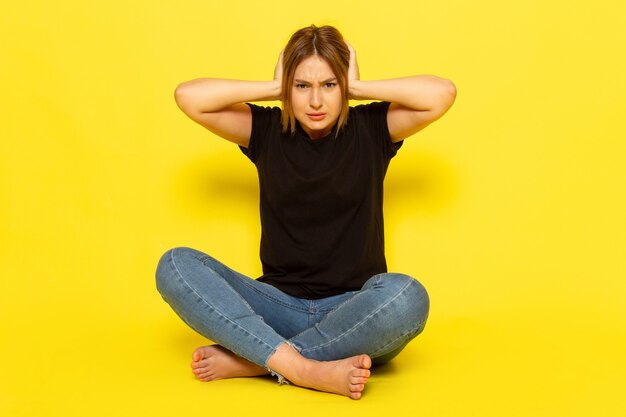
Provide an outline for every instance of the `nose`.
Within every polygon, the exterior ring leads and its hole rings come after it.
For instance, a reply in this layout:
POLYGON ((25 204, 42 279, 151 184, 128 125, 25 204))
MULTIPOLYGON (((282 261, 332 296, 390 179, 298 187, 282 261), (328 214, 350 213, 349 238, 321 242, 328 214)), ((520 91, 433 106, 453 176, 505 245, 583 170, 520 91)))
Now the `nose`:
POLYGON ((316 88, 312 88, 311 91, 309 99, 309 103, 310 107, 317 110, 317 109, 321 108, 322 104, 321 95, 320 91, 316 88))

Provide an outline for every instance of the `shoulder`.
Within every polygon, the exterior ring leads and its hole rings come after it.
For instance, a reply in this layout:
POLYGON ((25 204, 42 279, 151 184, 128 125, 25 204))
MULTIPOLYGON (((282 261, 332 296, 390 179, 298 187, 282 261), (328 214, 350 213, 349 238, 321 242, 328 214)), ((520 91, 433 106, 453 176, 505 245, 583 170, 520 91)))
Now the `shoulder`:
POLYGON ((266 117, 280 117, 282 113, 281 108, 276 106, 260 106, 249 102, 244 103, 249 106, 254 119, 255 115, 257 118, 266 117))
POLYGON ((251 139, 261 137, 265 137, 271 134, 276 134, 281 131, 281 120, 282 112, 281 108, 274 106, 273 107, 256 105, 252 103, 245 103, 250 107, 252 115, 252 126, 251 139))
POLYGON ((354 106, 350 106, 350 115, 360 116, 367 117, 386 116, 390 103, 386 101, 377 101, 366 104, 361 104, 354 106))
POLYGON ((266 147, 268 141, 272 140, 272 138, 280 136, 281 132, 281 118, 282 112, 281 108, 274 106, 261 106, 247 102, 245 104, 249 106, 252 114, 252 125, 249 143, 247 147, 240 146, 241 151, 246 154, 254 163, 266 147))
POLYGON ((377 101, 366 104, 357 105, 349 108, 348 124, 357 129, 363 128, 372 133, 379 135, 384 135, 388 132, 387 123, 387 113, 391 102, 381 101, 377 101))
POLYGON ((348 126, 359 136, 365 136, 370 138, 377 147, 383 151, 383 154, 390 158, 394 156, 401 146, 403 142, 393 143, 391 138, 388 125, 388 113, 391 103, 387 101, 376 101, 366 104, 361 104, 350 108, 348 122, 348 126))

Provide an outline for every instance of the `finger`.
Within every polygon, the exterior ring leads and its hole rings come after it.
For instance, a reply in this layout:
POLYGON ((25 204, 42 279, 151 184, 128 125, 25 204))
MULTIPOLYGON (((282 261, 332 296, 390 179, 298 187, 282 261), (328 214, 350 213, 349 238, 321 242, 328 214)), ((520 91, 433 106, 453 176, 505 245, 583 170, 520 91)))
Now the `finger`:
POLYGON ((274 75, 274 79, 278 79, 282 78, 283 67, 283 63, 284 47, 283 50, 281 50, 277 64, 275 68, 274 75))

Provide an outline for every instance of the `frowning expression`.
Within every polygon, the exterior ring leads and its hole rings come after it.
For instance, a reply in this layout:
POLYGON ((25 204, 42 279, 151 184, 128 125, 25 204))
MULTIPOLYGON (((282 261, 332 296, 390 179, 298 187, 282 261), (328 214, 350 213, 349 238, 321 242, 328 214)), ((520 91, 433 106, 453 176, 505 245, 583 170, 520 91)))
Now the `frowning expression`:
POLYGON ((336 77, 328 63, 322 58, 317 55, 313 55, 306 58, 296 67, 291 94, 292 111, 304 130, 312 140, 321 138, 329 134, 332 130, 339 117, 342 107, 342 93, 336 77))

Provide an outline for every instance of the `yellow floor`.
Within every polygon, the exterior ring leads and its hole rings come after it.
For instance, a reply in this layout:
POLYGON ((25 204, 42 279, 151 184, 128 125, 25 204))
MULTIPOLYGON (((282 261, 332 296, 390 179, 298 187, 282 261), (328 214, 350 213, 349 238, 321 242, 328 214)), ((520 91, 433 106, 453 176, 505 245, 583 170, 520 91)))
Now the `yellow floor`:
POLYGON ((548 416, 563 415, 620 415, 626 405, 623 398, 624 330, 602 325, 603 317, 591 317, 583 311, 576 317, 528 322, 521 312, 494 311, 492 317, 477 313, 449 317, 441 308, 433 308, 433 317, 426 331, 409 345, 404 352, 388 365, 375 369, 362 399, 357 402, 336 395, 317 392, 292 386, 280 386, 270 377, 200 383, 193 378, 188 368, 191 349, 206 342, 184 326, 163 306, 153 307, 149 317, 117 317, 107 320, 104 314, 68 310, 63 317, 41 311, 42 317, 25 322, 18 320, 3 348, 2 414, 7 416, 70 415, 212 415, 221 411, 271 416, 301 406, 303 415, 348 412, 370 415, 380 414, 461 416, 472 415, 548 416))
POLYGON ((512 4, 494 0, 433 2, 404 1, 344 3, 324 0, 313 4, 191 1, 173 4, 117 0, 97 4, 71 1, 13 3, 0 13, 2 97, 0 111, 0 416, 129 416, 306 415, 517 416, 626 416, 626 264, 626 133, 624 111, 626 62, 621 51, 626 42, 624 1, 603 0, 587 3, 530 1, 512 4), (406 141, 387 173, 385 193, 386 251, 390 270, 415 275, 430 292, 432 307, 427 328, 391 364, 375 370, 361 401, 278 384, 269 377, 198 383, 188 369, 192 350, 207 342, 187 328, 160 298, 153 282, 159 256, 173 246, 187 246, 205 251, 243 273, 256 277, 260 272, 257 180, 252 166, 238 149, 191 122, 175 105, 172 92, 179 82, 205 76, 261 80, 271 77, 280 50, 292 31, 314 22, 336 24, 357 51, 362 79, 388 78, 414 74, 433 74, 452 79, 459 90, 455 106, 440 120, 406 141))

